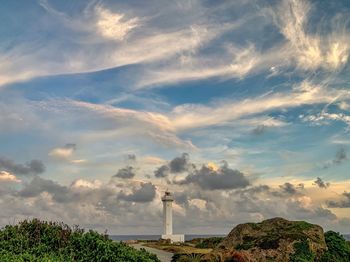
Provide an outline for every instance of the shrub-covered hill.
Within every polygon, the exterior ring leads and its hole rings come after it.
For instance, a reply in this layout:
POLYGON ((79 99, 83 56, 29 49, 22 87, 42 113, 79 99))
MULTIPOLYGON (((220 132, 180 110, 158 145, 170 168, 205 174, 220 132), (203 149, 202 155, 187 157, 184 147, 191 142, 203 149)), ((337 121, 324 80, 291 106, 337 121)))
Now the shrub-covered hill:
POLYGON ((239 225, 233 229, 223 241, 217 245, 211 254, 206 255, 201 258, 202 261, 222 261, 245 262, 262 262, 266 261, 285 262, 289 261, 294 262, 350 262, 350 244, 338 233, 331 231, 324 233, 322 227, 302 221, 289 221, 282 218, 274 218, 258 223, 248 223, 239 225))
POLYGON ((72 228, 62 223, 40 221, 37 218, 30 221, 25 220, 16 225, 8 225, 0 230, 0 262, 19 261, 56 262, 63 261, 109 262, 115 261, 128 262, 159 262, 158 258, 144 250, 139 251, 122 243, 111 241, 107 235, 100 234, 94 231, 85 232, 77 226, 72 228))

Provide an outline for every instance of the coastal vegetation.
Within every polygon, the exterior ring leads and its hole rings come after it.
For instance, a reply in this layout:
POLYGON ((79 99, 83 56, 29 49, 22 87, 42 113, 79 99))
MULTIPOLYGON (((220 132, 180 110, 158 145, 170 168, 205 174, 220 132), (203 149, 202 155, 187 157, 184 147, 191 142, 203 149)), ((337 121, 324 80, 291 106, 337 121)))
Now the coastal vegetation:
POLYGON ((199 238, 180 244, 176 244, 165 243, 161 241, 152 243, 152 247, 168 251, 174 253, 172 262, 192 262, 199 261, 214 262, 218 261, 225 262, 250 262, 254 261, 279 262, 350 262, 350 242, 346 241, 343 236, 338 233, 331 231, 324 233, 322 227, 303 221, 289 221, 282 218, 274 218, 258 223, 248 223, 239 225, 232 230, 226 238, 199 238))
POLYGON ((106 234, 101 234, 91 230, 86 232, 77 226, 71 227, 62 223, 41 221, 37 219, 34 219, 29 221, 25 220, 16 225, 8 225, 0 230, 0 254, 1 262, 23 262, 27 261, 42 262, 67 262, 74 261, 89 262, 93 261, 106 262, 114 261, 147 262, 160 262, 156 255, 151 254, 144 250, 137 250, 124 244, 110 240, 106 234))
POLYGON ((271 261, 282 262, 286 261, 295 262, 350 262, 350 246, 349 242, 345 240, 343 236, 338 233, 331 231, 324 233, 322 227, 302 221, 289 221, 282 218, 273 218, 257 223, 251 223, 241 224, 234 228, 222 242, 216 246, 211 253, 202 257, 202 261, 231 261, 235 262, 256 261, 271 261))
MULTIPOLYGON (((142 243, 147 246, 174 253, 172 262, 217 261, 231 261, 235 262, 256 261, 280 261, 303 262, 350 262, 350 244, 341 234, 331 231, 324 233, 321 227, 302 221, 290 221, 279 218, 275 218, 258 223, 241 224, 234 228, 227 237, 197 238, 182 244, 176 243, 172 244, 165 241, 152 242, 150 241, 142 243)), ((157 257, 143 249, 137 250, 124 243, 112 241, 107 234, 101 234, 95 231, 85 231, 77 226, 71 227, 63 223, 49 222, 34 219, 29 221, 25 220, 15 225, 8 225, 0 230, 0 254, 1 262, 19 262, 32 261, 36 262, 91 261, 108 262, 112 261, 135 262, 160 262, 157 257)))

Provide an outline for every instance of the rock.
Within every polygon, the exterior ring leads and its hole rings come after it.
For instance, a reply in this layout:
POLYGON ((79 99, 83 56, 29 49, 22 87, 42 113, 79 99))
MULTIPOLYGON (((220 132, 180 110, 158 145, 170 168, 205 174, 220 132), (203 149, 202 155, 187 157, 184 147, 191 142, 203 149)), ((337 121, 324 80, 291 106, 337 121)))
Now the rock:
POLYGON ((241 224, 235 227, 228 235, 213 251, 203 259, 209 261, 214 259, 218 261, 257 262, 266 262, 270 261, 283 262, 290 261, 298 252, 302 252, 303 256, 318 259, 327 249, 322 227, 302 221, 291 221, 281 218, 272 218, 259 223, 251 223, 241 224))

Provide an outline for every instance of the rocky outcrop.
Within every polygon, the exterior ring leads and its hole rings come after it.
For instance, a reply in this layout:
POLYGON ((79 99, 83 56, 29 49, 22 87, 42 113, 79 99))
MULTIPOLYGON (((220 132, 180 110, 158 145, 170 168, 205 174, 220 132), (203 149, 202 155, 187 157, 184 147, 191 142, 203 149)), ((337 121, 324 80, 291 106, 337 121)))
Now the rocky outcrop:
POLYGON ((206 256, 203 260, 212 261, 226 261, 249 262, 263 262, 274 261, 279 262, 294 261, 298 261, 299 256, 304 257, 309 261, 313 261, 322 255, 327 249, 322 227, 302 221, 289 221, 282 218, 274 218, 258 223, 251 223, 241 224, 235 227, 221 243, 214 249, 212 253, 206 256))

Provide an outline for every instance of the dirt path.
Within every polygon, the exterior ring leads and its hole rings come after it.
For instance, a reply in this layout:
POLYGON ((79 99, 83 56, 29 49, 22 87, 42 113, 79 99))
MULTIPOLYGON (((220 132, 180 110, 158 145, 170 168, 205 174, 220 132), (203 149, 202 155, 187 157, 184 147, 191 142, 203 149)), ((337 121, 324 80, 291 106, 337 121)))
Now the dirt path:
POLYGON ((155 254, 159 258, 161 262, 171 262, 171 259, 173 255, 173 253, 168 252, 161 250, 156 249, 144 246, 140 244, 133 244, 130 246, 132 246, 137 249, 143 248, 151 253, 155 254))

